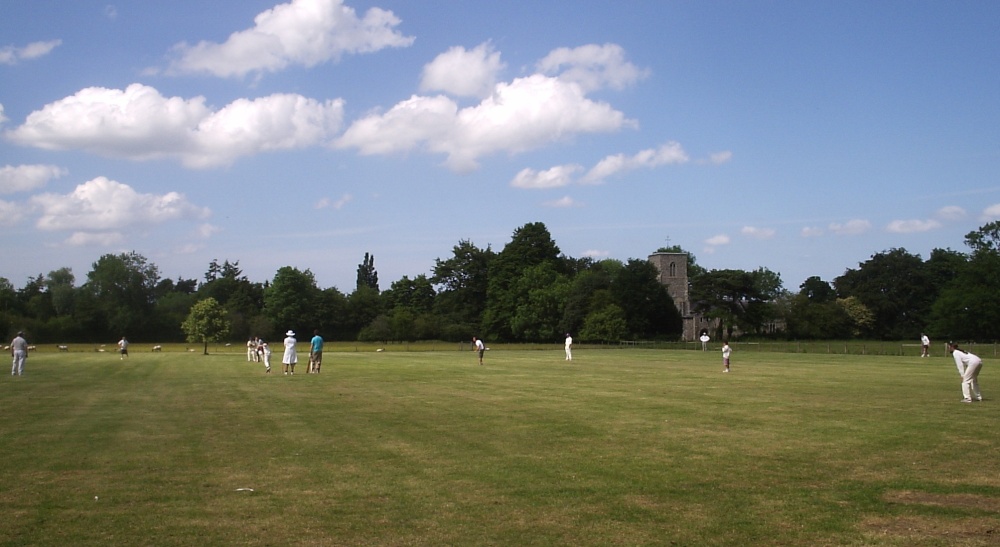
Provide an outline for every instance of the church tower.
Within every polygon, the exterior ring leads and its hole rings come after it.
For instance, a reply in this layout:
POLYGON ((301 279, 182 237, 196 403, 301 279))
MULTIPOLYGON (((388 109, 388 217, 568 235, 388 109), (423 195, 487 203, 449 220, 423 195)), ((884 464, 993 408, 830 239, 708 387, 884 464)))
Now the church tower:
POLYGON ((697 319, 692 312, 690 299, 688 274, 687 270, 688 264, 688 254, 680 252, 655 252, 647 258, 658 270, 658 281, 665 286, 683 320, 682 340, 691 341, 696 339, 697 319))

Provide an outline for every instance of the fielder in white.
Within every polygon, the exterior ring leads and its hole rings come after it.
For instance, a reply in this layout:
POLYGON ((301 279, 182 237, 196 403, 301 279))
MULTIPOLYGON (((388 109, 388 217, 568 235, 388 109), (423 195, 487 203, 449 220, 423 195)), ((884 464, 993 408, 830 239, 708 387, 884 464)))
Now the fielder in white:
POLYGON ((974 354, 961 350, 956 342, 949 342, 947 346, 948 350, 952 355, 954 359, 959 372, 962 377, 962 389, 964 398, 962 402, 970 404, 973 400, 982 401, 982 397, 980 391, 978 381, 978 377, 982 364, 982 360, 974 354))
POLYGON ((19 376, 23 375, 23 371, 28 352, 28 344, 25 339, 23 332, 18 332, 17 335, 10 344, 12 358, 12 367, 11 372, 12 376, 19 376))
POLYGON ((568 332, 565 339, 565 361, 572 361, 572 349, 573 339, 568 332))

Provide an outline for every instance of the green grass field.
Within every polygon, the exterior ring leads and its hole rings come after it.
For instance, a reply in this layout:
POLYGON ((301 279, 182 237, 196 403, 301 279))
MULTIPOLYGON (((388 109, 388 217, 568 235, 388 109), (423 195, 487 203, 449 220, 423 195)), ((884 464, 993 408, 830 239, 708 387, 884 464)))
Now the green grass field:
POLYGON ((1000 382, 988 357, 981 378, 985 402, 962 405, 958 374, 950 358, 734 352, 732 373, 722 374, 719 352, 577 349, 570 365, 559 350, 490 350, 481 368, 470 351, 327 351, 322 375, 307 375, 302 361, 294 376, 281 375, 280 350, 274 351, 271 376, 236 349, 222 354, 135 351, 125 362, 112 353, 47 351, 29 356, 25 376, 0 379, 0 545, 835 545, 996 545, 1000 540, 1000 382))

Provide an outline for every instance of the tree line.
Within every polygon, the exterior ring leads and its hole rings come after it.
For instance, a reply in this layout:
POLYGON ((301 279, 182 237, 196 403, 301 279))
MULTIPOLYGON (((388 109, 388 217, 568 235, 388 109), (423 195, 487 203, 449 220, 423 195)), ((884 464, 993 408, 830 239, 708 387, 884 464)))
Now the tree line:
MULTIPOLYGON (((463 239, 454 246, 450 257, 436 259, 432 275, 405 276, 381 290, 373 256, 365 253, 353 292, 347 294, 335 287, 319 288, 311 270, 280 267, 271 280, 249 281, 236 262, 211 260, 202 279, 161 278, 158 267, 136 252, 102 255, 79 284, 69 267, 32 277, 19 289, 0 276, 0 323, 10 334, 23 329, 35 343, 104 343, 124 335, 135 341, 205 341, 204 327, 232 341, 254 337, 277 340, 287 328, 306 334, 318 329, 327 339, 393 342, 424 340, 462 341, 475 336, 506 342, 554 342, 569 333, 582 342, 616 342, 622 340, 676 340, 682 332, 682 317, 648 259, 602 260, 564 256, 543 223, 530 223, 516 229, 500 252, 463 239), (210 317, 216 322, 213 328, 193 319, 210 317)), ((996 340, 1000 303, 1000 223, 993 222, 966 236, 967 253, 935 248, 927 260, 899 248, 878 253, 830 282, 811 276, 795 292, 784 289, 780 275, 763 267, 750 271, 732 269, 708 270, 698 265, 693 254, 688 253, 689 290, 693 312, 711 319, 717 339, 737 336, 836 339, 908 339, 925 332, 933 336, 982 341, 996 340)), ((685 252, 677 245, 657 252, 685 252)))

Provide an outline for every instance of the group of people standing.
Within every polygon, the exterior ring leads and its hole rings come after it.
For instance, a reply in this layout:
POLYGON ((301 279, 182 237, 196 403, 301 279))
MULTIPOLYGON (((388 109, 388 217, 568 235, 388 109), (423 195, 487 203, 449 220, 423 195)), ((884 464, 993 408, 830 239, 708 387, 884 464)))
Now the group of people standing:
MULTIPOLYGON (((297 343, 296 334, 293 330, 287 330, 283 342, 284 349, 282 360, 285 375, 294 375, 294 370, 298 360, 297 357, 296 347, 297 343)), ((324 340, 319 334, 318 330, 314 330, 314 335, 310 341, 308 364, 308 368, 307 373, 316 374, 320 373, 322 363, 322 359, 324 340)), ((265 373, 270 373, 270 350, 265 342, 261 344, 264 350, 265 373)))
MULTIPOLYGON (((963 403, 982 401, 978 378, 982 365, 982 359, 973 353, 961 349, 956 342, 947 342, 947 350, 952 356, 962 379, 963 403)), ((12 360, 11 376, 22 376, 29 348, 23 332, 18 332, 9 346, 12 360)), ((265 373, 271 373, 270 361, 271 351, 267 343, 258 337, 247 340, 247 362, 264 362, 265 373)), ((297 360, 295 331, 288 330, 285 334, 282 362, 285 375, 294 375, 294 370, 297 360)), ((314 329, 314 336, 310 339, 308 369, 308 373, 319 373, 321 368, 324 342, 318 331, 314 329)), ((723 372, 729 372, 732 349, 726 341, 722 346, 723 372)), ((486 348, 481 339, 473 337, 473 351, 478 352, 479 364, 483 366, 483 359, 486 348)), ((925 334, 921 334, 921 357, 930 357, 930 340, 925 334)), ((572 336, 567 332, 565 339, 565 360, 572 361, 572 336)), ((121 360, 127 357, 129 344, 124 336, 118 343, 121 360)), ((707 346, 707 340, 702 341, 707 346)))

